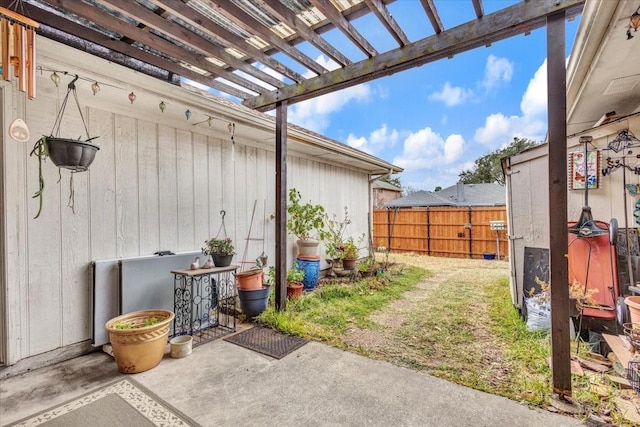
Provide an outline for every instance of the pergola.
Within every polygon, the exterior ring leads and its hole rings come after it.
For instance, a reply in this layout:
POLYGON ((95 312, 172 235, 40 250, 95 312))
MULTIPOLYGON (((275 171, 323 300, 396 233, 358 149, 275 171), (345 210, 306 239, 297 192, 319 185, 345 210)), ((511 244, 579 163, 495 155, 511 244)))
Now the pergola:
MULTIPOLYGON (((482 0, 470 0, 459 7, 473 8, 475 19, 452 28, 445 28, 439 15, 435 0, 419 0, 425 13, 411 18, 433 28, 433 34, 419 40, 410 40, 386 7, 395 0, 0 0, 1 7, 21 14, 40 23, 37 33, 148 74, 178 84, 183 77, 238 99, 243 105, 259 111, 276 109, 276 305, 280 310, 286 303, 285 275, 286 271, 287 106, 302 101, 445 58, 545 26, 547 33, 550 251, 551 283, 568 283, 567 260, 567 218, 565 21, 581 13, 585 0, 523 0, 492 13, 485 15, 482 0), (353 20, 372 13, 395 41, 398 47, 380 53, 357 29, 353 20), (366 58, 353 60, 321 36, 329 30, 339 30, 366 58), (329 70, 296 47, 303 42, 309 43, 337 64, 338 68, 329 70), (300 74, 277 58, 284 54, 307 72, 300 74)), ((553 391, 562 396, 571 394, 569 335, 569 303, 568 286, 554 286, 551 291, 553 391)))

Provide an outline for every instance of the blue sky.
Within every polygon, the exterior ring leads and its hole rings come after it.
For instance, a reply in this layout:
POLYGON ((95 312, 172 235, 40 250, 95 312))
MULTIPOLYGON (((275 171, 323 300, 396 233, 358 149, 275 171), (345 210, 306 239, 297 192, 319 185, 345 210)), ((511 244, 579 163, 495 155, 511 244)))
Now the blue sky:
MULTIPOLYGON (((400 178, 402 185, 415 190, 434 190, 435 186, 447 187, 455 184, 461 171, 472 167, 474 160, 509 143, 516 136, 543 141, 547 128, 546 105, 546 29, 541 28, 526 36, 521 35, 446 59, 290 106, 288 112, 289 121, 379 157, 405 169, 400 178)), ((413 42, 433 34, 433 30, 419 0, 398 0, 387 7, 413 42)), ((475 18, 471 0, 434 0, 446 30, 475 18)), ((399 46, 372 13, 351 23, 381 52, 399 46)), ((364 54, 339 31, 333 30, 321 35, 355 62, 365 59, 364 54)), ((324 55, 306 42, 296 47, 330 69, 337 66, 324 55)), ((572 46, 580 17, 566 24, 567 57, 572 46)), ((482 3, 487 14, 517 2, 498 0, 486 0, 482 3)), ((276 58, 302 74, 307 70, 281 53, 276 58)))

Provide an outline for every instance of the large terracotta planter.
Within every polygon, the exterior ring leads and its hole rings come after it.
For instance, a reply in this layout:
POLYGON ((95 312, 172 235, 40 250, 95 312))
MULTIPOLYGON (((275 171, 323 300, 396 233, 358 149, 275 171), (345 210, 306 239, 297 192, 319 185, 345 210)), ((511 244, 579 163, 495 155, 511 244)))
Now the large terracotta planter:
POLYGON ((237 284, 238 289, 243 290, 252 290, 261 289, 263 286, 263 271, 260 269, 254 269, 241 272, 236 274, 237 284))
POLYGON ((629 310, 630 318, 631 323, 640 323, 640 296, 629 296, 625 298, 625 303, 629 310))
POLYGON ((115 360, 121 373, 136 373, 148 370, 159 364, 163 357, 166 348, 170 325, 175 316, 172 311, 156 309, 158 310, 142 310, 118 316, 106 322, 105 329, 109 334, 115 360), (147 326, 140 326, 152 318, 159 319, 157 323, 147 326), (130 329, 118 329, 115 325, 129 325, 130 329))

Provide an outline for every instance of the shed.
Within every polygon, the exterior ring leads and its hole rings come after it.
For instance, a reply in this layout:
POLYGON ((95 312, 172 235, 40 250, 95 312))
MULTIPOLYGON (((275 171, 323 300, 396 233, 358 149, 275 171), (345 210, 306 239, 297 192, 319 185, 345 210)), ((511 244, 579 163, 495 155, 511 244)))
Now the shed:
MULTIPOLYGON (((613 261, 622 296, 629 293, 629 288, 640 281, 637 244, 638 193, 634 190, 640 183, 640 171, 637 157, 640 153, 640 141, 626 137, 640 134, 640 75, 636 74, 640 66, 638 37, 628 37, 629 18, 638 6, 632 2, 587 2, 567 67, 567 167, 568 173, 566 205, 568 222, 578 221, 584 205, 588 205, 595 220, 609 225, 614 217, 619 227, 615 248, 618 259, 613 261), (573 185, 573 180, 582 169, 572 169, 572 159, 584 153, 585 145, 595 162, 590 168, 594 187, 585 192, 584 185, 573 185)), ((523 307, 524 290, 532 287, 536 276, 549 276, 548 260, 550 247, 549 218, 555 208, 563 207, 562 194, 550 195, 559 202, 550 206, 547 196, 536 189, 549 187, 549 144, 544 144, 505 159, 502 163, 506 178, 509 225, 509 248, 511 268, 511 285, 513 304, 519 308, 523 307)))

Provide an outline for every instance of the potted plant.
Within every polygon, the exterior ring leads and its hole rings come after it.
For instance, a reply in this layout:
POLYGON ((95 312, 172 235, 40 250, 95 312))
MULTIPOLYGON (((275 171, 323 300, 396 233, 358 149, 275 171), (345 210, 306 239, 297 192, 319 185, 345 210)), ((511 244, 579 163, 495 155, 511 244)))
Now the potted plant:
POLYGON ((337 218, 335 214, 330 218, 328 215, 325 216, 326 230, 324 237, 326 255, 327 255, 334 265, 341 260, 342 248, 344 244, 344 236, 346 232, 346 229, 351 222, 348 216, 348 209, 346 205, 344 208, 344 219, 340 221, 337 218))
POLYGON ((286 276, 287 284, 287 296, 290 300, 294 300, 298 299, 302 295, 303 287, 303 281, 305 277, 305 271, 299 268, 295 263, 287 272, 286 276))
POLYGON ((293 188, 289 190, 289 199, 287 207, 287 221, 286 226, 288 231, 298 238, 298 254, 304 256, 317 256, 318 239, 322 240, 325 236, 325 211, 322 205, 314 205, 309 202, 305 203, 301 203, 302 198, 300 193, 297 189, 293 188))
POLYGON ((357 271, 364 277, 372 277, 377 271, 377 266, 376 261, 374 256, 369 256, 357 265, 357 271))
POLYGON ((355 267, 356 261, 358 257, 358 248, 353 239, 354 238, 350 238, 340 247, 341 251, 341 256, 342 264, 344 269, 352 269, 355 267))
POLYGON ((203 254, 211 256, 216 267, 225 267, 230 265, 234 254, 235 254, 235 249, 232 242, 232 239, 227 237, 223 239, 213 238, 205 241, 205 245, 202 249, 203 254))
POLYGON ((242 312, 247 318, 252 319, 259 315, 266 309, 271 287, 272 279, 263 279, 264 274, 262 268, 253 268, 246 271, 242 272, 236 274, 238 295, 242 312))
POLYGON ((172 311, 156 309, 157 310, 145 310, 137 311, 115 317, 106 322, 105 329, 109 334, 115 360, 121 373, 136 373, 148 370, 156 366, 162 359, 166 348, 170 325, 175 316, 172 311))

